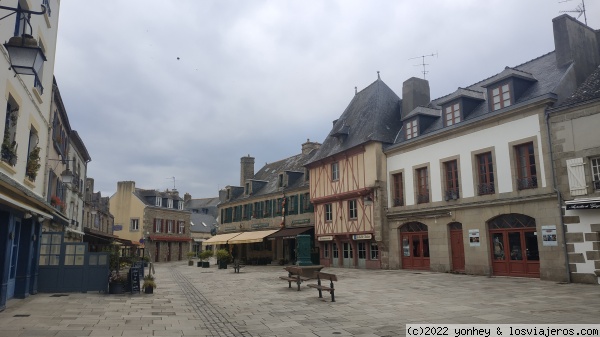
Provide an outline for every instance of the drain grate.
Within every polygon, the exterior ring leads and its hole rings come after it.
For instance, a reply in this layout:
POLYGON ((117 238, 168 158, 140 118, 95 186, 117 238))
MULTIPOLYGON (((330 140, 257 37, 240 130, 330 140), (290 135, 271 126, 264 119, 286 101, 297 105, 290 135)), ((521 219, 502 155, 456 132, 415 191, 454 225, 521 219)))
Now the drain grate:
POLYGON ((70 296, 67 294, 52 294, 54 295, 50 295, 50 297, 61 297, 70 296))
POLYGON ((174 312, 152 312, 152 315, 161 316, 173 316, 177 314, 174 312))
POLYGON ((31 315, 29 314, 17 314, 12 317, 28 317, 31 315))

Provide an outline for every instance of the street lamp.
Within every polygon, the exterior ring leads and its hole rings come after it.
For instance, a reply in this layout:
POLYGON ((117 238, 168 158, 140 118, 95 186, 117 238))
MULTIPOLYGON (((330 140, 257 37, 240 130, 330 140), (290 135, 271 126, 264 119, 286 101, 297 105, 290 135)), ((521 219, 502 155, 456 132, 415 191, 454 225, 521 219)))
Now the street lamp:
MULTIPOLYGON (((17 74, 34 75, 37 81, 38 79, 38 74, 46 58, 36 39, 30 34, 23 33, 21 36, 16 35, 10 38, 4 45, 9 55, 11 67, 15 72, 17 74)), ((32 28, 29 20, 30 20, 31 15, 41 15, 46 13, 46 7, 41 4, 42 11, 38 12, 21 9, 20 7, 16 8, 0 6, 0 9, 11 11, 13 12, 1 18, 0 19, 1 20, 13 14, 17 13, 19 17, 23 14, 27 15, 24 19, 30 29, 30 33, 32 33, 32 28)))

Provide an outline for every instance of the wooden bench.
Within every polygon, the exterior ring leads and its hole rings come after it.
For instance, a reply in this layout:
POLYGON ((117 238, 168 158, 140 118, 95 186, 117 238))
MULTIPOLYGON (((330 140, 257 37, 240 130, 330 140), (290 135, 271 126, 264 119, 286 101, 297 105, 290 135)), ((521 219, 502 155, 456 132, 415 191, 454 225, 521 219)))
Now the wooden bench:
POLYGON ((297 290, 300 291, 300 284, 304 281, 308 280, 310 278, 303 277, 302 274, 302 268, 298 267, 290 266, 283 268, 288 272, 288 276, 280 276, 279 278, 283 280, 288 281, 290 289, 293 281, 297 284, 297 290))
POLYGON ((245 265, 241 264, 240 260, 239 259, 235 259, 233 264, 234 272, 235 273, 239 273, 241 268, 245 267, 245 265))
POLYGON ((334 289, 334 281, 338 282, 337 281, 337 275, 321 272, 315 272, 317 280, 317 284, 308 284, 308 287, 314 288, 318 290, 319 294, 319 298, 323 298, 322 295, 322 291, 329 291, 331 295, 331 302, 335 302, 334 289), (327 281, 328 279, 330 283, 329 286, 322 285, 321 280, 327 281))

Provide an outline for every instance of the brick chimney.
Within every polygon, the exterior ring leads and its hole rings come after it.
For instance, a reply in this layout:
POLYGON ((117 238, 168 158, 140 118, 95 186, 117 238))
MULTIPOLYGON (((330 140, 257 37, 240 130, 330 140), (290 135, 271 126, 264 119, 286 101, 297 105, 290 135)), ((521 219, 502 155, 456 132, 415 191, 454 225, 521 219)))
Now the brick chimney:
POLYGON ((316 150, 320 148, 321 144, 317 142, 310 142, 310 139, 307 139, 306 143, 303 143, 302 146, 302 154, 304 155, 308 154, 314 150, 316 150))
POLYGON ((600 63, 600 34, 567 14, 564 14, 553 19, 553 28, 557 66, 561 67, 574 63, 574 69, 577 86, 583 82, 595 69, 600 63))
POLYGON ((427 106, 430 102, 430 90, 428 81, 420 78, 412 77, 407 80, 403 83, 402 96, 402 117, 404 117, 414 109, 419 106, 427 106))
POLYGON ((240 185, 238 186, 244 186, 247 179, 252 179, 254 176, 254 168, 255 158, 249 155, 241 158, 241 164, 240 185))

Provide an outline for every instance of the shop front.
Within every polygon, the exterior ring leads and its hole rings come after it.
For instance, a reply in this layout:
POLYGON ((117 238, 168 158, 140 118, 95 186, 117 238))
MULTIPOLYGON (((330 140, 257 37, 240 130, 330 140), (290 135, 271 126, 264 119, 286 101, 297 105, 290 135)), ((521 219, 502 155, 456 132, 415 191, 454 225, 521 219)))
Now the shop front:
POLYGON ((278 231, 276 230, 264 230, 260 231, 243 232, 227 241, 227 244, 233 245, 231 250, 233 258, 241 261, 246 264, 258 264, 263 265, 270 264, 273 259, 273 246, 272 241, 265 240, 266 237, 278 231))
POLYGON ((364 234, 336 235, 325 235, 317 237, 317 241, 319 245, 321 257, 320 258, 320 264, 329 267, 359 268, 360 269, 380 269, 379 247, 373 238, 373 234, 369 233, 364 234))
MULTIPOLYGON (((568 237, 567 245, 570 249, 569 260, 570 273, 571 281, 581 283, 600 284, 600 198, 587 198, 571 200, 565 202, 565 224, 567 229, 568 237)), ((545 240, 553 240, 552 233, 545 233, 545 240)))
MULTIPOLYGON (((306 234, 311 236, 311 243, 314 242, 314 226, 306 226, 304 227, 284 228, 266 237, 267 241, 274 242, 275 248, 275 260, 280 264, 287 264, 289 263, 294 264, 296 260, 296 246, 297 244, 296 239, 297 235, 306 234)), ((311 256, 312 264, 318 264, 318 258, 311 256)), ((318 257, 318 250, 315 254, 315 247, 311 247, 311 252, 318 257)))
POLYGON ((402 245, 402 253, 401 260, 403 269, 428 270, 430 269, 430 258, 428 226, 419 222, 409 222, 400 227, 400 241, 402 245))

